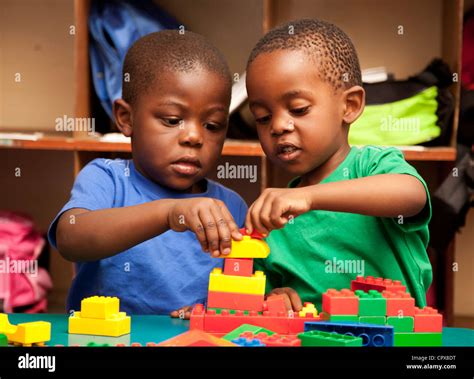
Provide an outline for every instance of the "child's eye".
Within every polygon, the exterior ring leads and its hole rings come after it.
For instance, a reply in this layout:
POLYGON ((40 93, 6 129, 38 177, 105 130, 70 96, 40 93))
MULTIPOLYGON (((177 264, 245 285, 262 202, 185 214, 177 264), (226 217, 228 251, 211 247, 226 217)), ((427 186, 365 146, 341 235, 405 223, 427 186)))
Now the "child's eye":
POLYGON ((256 118, 256 123, 259 124, 264 124, 268 123, 271 119, 271 115, 267 115, 267 116, 256 118))
POLYGON ((165 125, 170 126, 178 126, 182 124, 183 120, 179 118, 162 118, 162 122, 163 121, 165 125))
POLYGON ((223 127, 219 124, 209 123, 207 123, 203 126, 207 129, 211 131, 216 131, 221 129, 223 127))
POLYGON ((310 106, 306 106, 304 107, 292 109, 291 110, 290 112, 293 114, 297 115, 301 115, 305 114, 309 110, 310 106))

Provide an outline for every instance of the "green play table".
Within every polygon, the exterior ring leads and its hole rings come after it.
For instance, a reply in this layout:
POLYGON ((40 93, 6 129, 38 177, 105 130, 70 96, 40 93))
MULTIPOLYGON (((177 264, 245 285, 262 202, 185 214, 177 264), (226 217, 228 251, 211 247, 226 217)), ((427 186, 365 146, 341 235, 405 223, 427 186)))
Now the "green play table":
MULTIPOLYGON (((133 343, 140 343, 143 347, 149 342, 158 343, 189 330, 189 321, 177 319, 173 319, 167 316, 150 316, 146 315, 132 316, 131 334, 118 337, 110 337, 79 335, 70 335, 67 333, 68 323, 68 315, 64 314, 9 314, 9 321, 13 324, 32 321, 47 321, 52 323, 52 333, 51 340, 45 344, 50 346, 59 345, 69 346, 78 345, 83 346, 91 342, 103 344, 106 343, 114 346, 117 344, 124 344, 127 346, 133 343)), ((474 346, 474 330, 462 328, 443 328, 443 346, 474 346)))

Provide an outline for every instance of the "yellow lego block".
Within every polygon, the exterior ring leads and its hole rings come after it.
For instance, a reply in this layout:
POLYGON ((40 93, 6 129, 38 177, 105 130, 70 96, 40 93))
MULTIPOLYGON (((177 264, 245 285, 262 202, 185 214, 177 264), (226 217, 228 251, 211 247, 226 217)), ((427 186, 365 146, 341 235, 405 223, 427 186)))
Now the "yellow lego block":
POLYGON ((69 317, 68 330, 69 334, 81 334, 116 337, 130 333, 131 325, 131 320, 130 316, 127 316, 125 312, 119 312, 104 319, 92 318, 87 318, 82 316, 81 312, 74 312, 74 314, 69 317))
POLYGON ((209 284, 209 291, 214 291, 236 293, 248 294, 263 295, 265 292, 265 284, 266 278, 263 271, 257 271, 250 277, 227 275, 222 274, 222 270, 219 268, 214 268, 210 275, 209 284))
POLYGON ((119 313, 119 299, 116 297, 94 296, 92 297, 86 298, 81 301, 81 314, 83 318, 88 318, 105 319, 115 314, 119 313))
POLYGON ((0 333, 5 334, 10 342, 17 345, 27 346, 36 345, 42 345, 51 339, 51 323, 43 321, 39 321, 17 324, 19 325, 11 325, 8 319, 8 315, 4 314, 0 314, 0 333))
POLYGON ((267 258, 270 253, 270 250, 268 245, 265 241, 253 238, 249 236, 243 236, 243 239, 240 241, 231 240, 231 253, 227 255, 221 255, 217 258, 267 258))
POLYGON ((311 313, 315 318, 318 314, 318 312, 314 304, 312 303, 305 303, 304 306, 300 312, 299 310, 299 316, 301 317, 305 317, 307 313, 311 313))

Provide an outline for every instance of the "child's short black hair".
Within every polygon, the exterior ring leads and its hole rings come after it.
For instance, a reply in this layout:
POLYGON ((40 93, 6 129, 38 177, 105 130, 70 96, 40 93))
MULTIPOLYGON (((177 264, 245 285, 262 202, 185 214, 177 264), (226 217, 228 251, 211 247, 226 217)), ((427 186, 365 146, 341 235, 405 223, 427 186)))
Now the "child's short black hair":
POLYGON ((247 69, 261 53, 268 53, 278 50, 300 50, 306 52, 318 66, 321 78, 331 84, 335 89, 344 88, 349 88, 355 85, 362 85, 360 65, 355 48, 350 38, 338 27, 330 23, 313 19, 303 19, 289 22, 269 31, 257 44, 252 51, 247 64, 247 69))
POLYGON ((149 34, 139 39, 131 46, 126 55, 123 66, 122 97, 126 102, 133 104, 139 93, 145 92, 155 81, 156 77, 161 74, 166 75, 166 72, 186 72, 197 69, 203 68, 220 75, 229 86, 229 97, 231 92, 232 82, 231 74, 226 61, 222 54, 204 37, 198 34, 188 31, 181 32, 177 30, 165 30, 149 34))

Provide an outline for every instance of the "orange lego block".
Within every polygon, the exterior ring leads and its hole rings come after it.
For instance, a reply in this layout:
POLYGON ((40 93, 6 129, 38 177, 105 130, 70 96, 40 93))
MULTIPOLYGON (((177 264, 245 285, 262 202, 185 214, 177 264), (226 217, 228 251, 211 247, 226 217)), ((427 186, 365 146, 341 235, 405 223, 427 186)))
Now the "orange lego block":
POLYGON ((431 307, 425 307, 422 309, 415 307, 414 324, 414 332, 437 332, 441 333, 443 325, 443 318, 441 314, 435 309, 431 307))
POLYGON ((415 299, 408 293, 401 291, 396 292, 388 291, 383 291, 381 295, 387 299, 387 316, 414 316, 415 312, 415 299))
POLYGON ((263 304, 263 309, 264 311, 277 312, 287 312, 287 310, 285 302, 285 296, 283 295, 272 295, 274 296, 269 296, 263 304))
POLYGON ((348 289, 343 289, 339 291, 334 289, 329 289, 322 295, 322 310, 330 315, 358 315, 359 305, 359 299, 354 292, 348 289))
POLYGON ((202 347, 217 346, 237 346, 229 341, 214 336, 204 332, 200 330, 191 330, 189 331, 167 340, 160 343, 156 346, 198 346, 202 347))
POLYGON ((223 273, 226 275, 246 276, 250 277, 253 273, 253 258, 226 258, 224 264, 224 269, 223 273))
POLYGON ((264 298, 264 294, 258 295, 253 294, 237 293, 226 292, 212 291, 208 291, 208 297, 207 304, 208 308, 222 308, 236 310, 240 310, 249 311, 253 310, 258 312, 263 311, 264 298))

